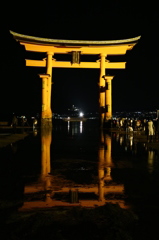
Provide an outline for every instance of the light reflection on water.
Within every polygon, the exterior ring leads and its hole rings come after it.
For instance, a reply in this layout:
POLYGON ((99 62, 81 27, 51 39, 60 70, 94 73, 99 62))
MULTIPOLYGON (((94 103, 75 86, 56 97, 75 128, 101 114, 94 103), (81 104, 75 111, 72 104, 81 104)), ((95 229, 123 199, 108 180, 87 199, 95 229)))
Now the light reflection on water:
POLYGON ((154 167, 155 155, 155 151, 153 150, 148 150, 148 162, 147 160, 148 165, 148 169, 149 173, 152 173, 154 171, 154 167))
MULTIPOLYGON (((23 205, 20 210, 23 210, 29 208, 45 207, 62 206, 73 206, 92 207, 104 205, 106 202, 117 203, 122 207, 126 207, 125 202, 121 199, 116 199, 115 195, 124 195, 124 184, 117 184, 114 182, 112 182, 111 169, 113 165, 111 154, 111 148, 112 140, 110 136, 105 134, 101 131, 100 138, 100 142, 98 152, 98 162, 93 163, 98 169, 98 175, 95 183, 91 184, 76 184, 76 186, 71 182, 63 181, 63 178, 60 179, 61 176, 55 176, 51 174, 51 159, 50 150, 52 139, 52 131, 43 131, 41 135, 41 175, 38 181, 31 185, 25 186, 24 193, 28 197, 35 193, 45 192, 45 199, 42 199, 42 201, 33 199, 34 200, 25 201, 23 205), (111 197, 108 201, 106 195, 111 195, 111 197)), ((70 123, 68 123, 68 130, 73 135, 81 134, 83 124, 80 122, 72 125, 72 129, 70 129, 70 123)), ((84 167, 81 167, 77 170, 83 172, 88 170, 84 167)))
MULTIPOLYGON (((106 203, 116 203, 125 208, 131 207, 130 194, 132 197, 132 188, 147 188, 143 180, 140 187, 140 182, 137 182, 140 177, 144 173, 152 174, 158 170, 158 161, 156 153, 153 149, 148 149, 145 144, 138 145, 135 140, 133 134, 107 133, 98 129, 97 127, 87 127, 81 122, 67 123, 67 125, 54 127, 53 131, 34 132, 34 138, 41 139, 41 170, 37 180, 25 184, 24 189, 24 201, 19 210, 39 208, 44 208, 58 206, 71 206, 94 207, 103 205, 106 203), (136 176, 136 170, 139 172, 139 176, 136 176), (134 182, 130 181, 132 177, 134 182)), ((33 156, 33 160, 39 156, 33 156)), ((26 151, 29 151, 28 145, 26 151)), ((25 177, 27 180, 27 173, 25 177)))
POLYGON ((124 147, 125 152, 130 151, 131 151, 131 153, 135 155, 139 152, 141 152, 141 146, 142 148, 143 153, 145 156, 145 160, 147 163, 147 169, 149 173, 153 173, 153 172, 155 169, 155 160, 157 160, 158 156, 155 150, 151 148, 148 148, 147 144, 145 143, 140 144, 140 150, 139 148, 136 141, 135 141, 133 133, 127 134, 122 135, 124 134, 116 133, 118 134, 114 134, 114 136, 113 136, 117 143, 118 142, 123 149, 124 147))
POLYGON ((77 122, 73 122, 72 126, 70 122, 69 120, 67 123, 67 126, 68 132, 69 134, 71 130, 71 134, 74 135, 79 134, 77 133, 82 133, 83 131, 83 121, 77 122), (70 126, 70 124, 71 125, 71 129, 70 126))

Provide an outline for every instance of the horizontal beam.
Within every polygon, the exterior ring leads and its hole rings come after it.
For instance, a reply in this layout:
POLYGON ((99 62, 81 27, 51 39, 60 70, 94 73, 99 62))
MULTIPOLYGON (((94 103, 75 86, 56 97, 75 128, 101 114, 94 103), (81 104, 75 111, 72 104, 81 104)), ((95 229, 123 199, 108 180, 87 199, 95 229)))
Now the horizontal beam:
POLYGON ((46 67, 46 60, 32 60, 26 59, 26 66, 37 67, 46 67))
MULTIPOLYGON (((100 62, 82 62, 79 64, 72 64, 69 62, 65 62, 57 61, 53 60, 52 63, 52 67, 57 68, 100 68, 100 62)), ((126 62, 105 62, 105 68, 110 69, 124 69, 126 65, 126 62)), ((32 60, 26 59, 26 66, 39 67, 46 67, 46 60, 32 60)))
POLYGON ((33 44, 22 42, 19 43, 23 45, 24 45, 26 50, 28 51, 39 52, 52 52, 55 54, 67 54, 72 52, 73 51, 80 51, 82 55, 83 54, 94 55, 98 55, 103 53, 107 55, 125 55, 127 50, 131 50, 135 45, 135 43, 131 44, 117 45, 103 46, 91 47, 93 46, 79 47, 74 46, 70 47, 60 47, 44 45, 33 44))

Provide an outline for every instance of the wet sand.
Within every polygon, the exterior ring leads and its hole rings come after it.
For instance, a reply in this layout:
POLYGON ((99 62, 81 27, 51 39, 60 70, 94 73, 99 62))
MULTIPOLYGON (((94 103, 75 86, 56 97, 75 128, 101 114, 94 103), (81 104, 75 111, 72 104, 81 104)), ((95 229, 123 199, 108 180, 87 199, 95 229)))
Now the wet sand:
POLYGON ((145 143, 145 145, 149 148, 151 148, 158 151, 159 153, 159 139, 155 139, 157 138, 154 136, 152 141, 149 140, 148 142, 147 135, 143 132, 135 132, 137 133, 133 133, 134 139, 135 142, 140 143, 145 143))
POLYGON ((22 140, 29 135, 29 134, 25 132, 19 133, 14 133, 11 131, 4 131, 6 132, 2 131, 4 132, 0 132, 0 148, 3 148, 9 145, 18 141, 22 140))

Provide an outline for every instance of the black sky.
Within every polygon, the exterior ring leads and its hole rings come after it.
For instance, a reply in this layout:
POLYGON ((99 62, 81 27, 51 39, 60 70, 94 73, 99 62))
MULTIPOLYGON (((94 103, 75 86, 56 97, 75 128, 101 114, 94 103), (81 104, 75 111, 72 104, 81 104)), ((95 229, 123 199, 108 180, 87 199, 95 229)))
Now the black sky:
MULTIPOLYGON (((107 57, 112 61, 120 60, 128 62, 125 70, 119 70, 107 71, 107 73, 115 75, 113 82, 113 111, 125 111, 152 110, 159 109, 159 99, 158 60, 158 55, 159 51, 158 46, 158 29, 159 16, 157 7, 147 0, 142 6, 140 1, 131 0, 123 1, 113 0, 111 1, 91 1, 91 5, 87 0, 85 3, 76 1, 58 1, 32 2, 26 1, 23 5, 12 3, 6 5, 2 19, 1 38, 2 43, 1 58, 3 62, 1 65, 1 74, 0 101, 1 112, 5 111, 30 112, 35 112, 40 111, 41 97, 41 81, 38 76, 39 73, 44 73, 46 69, 26 67, 24 59, 29 57, 34 59, 36 56, 28 53, 15 41, 9 33, 10 30, 24 34, 41 37, 60 39, 107 40, 130 38, 141 35, 141 38, 136 46, 124 56, 120 57, 107 57)), ((53 112, 59 112, 64 110, 74 104, 86 111, 96 111, 98 108, 98 88, 99 70, 84 69, 53 69, 53 81, 52 108, 53 112)))

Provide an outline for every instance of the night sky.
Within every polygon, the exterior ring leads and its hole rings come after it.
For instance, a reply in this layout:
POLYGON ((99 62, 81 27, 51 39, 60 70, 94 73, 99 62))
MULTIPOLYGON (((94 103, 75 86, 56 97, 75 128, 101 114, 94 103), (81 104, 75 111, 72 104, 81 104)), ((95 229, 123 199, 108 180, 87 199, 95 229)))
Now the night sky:
MULTIPOLYGON (((158 8, 148 1, 142 5, 137 1, 133 0, 121 1, 114 0, 110 1, 91 1, 91 3, 79 1, 61 1, 48 1, 35 3, 35 1, 30 2, 28 1, 21 6, 14 3, 6 4, 4 11, 3 17, 1 21, 2 25, 1 32, 2 51, 1 59, 3 59, 1 66, 0 108, 0 113, 6 112, 29 113, 35 113, 41 111, 41 80, 37 75, 41 73, 45 73, 45 68, 25 67, 25 58, 37 58, 41 59, 46 56, 27 53, 22 46, 13 39, 9 32, 11 30, 22 34, 40 37, 59 39, 90 40, 111 40, 132 38, 141 35, 141 38, 136 46, 125 55, 121 56, 107 57, 111 61, 127 61, 126 69, 116 70, 108 70, 107 74, 114 75, 113 84, 113 94, 112 98, 113 104, 113 111, 129 111, 152 110, 159 109, 159 95, 158 60, 159 50, 158 43, 159 29, 158 25, 159 19, 158 8)), ((72 105, 82 108, 84 112, 98 111, 98 89, 99 69, 54 69, 53 71, 52 108, 53 112, 62 112, 72 105)))

